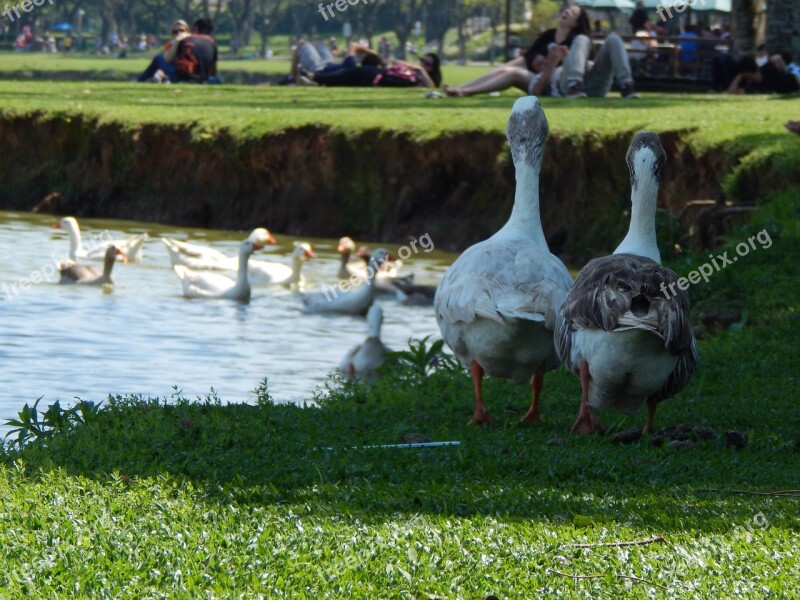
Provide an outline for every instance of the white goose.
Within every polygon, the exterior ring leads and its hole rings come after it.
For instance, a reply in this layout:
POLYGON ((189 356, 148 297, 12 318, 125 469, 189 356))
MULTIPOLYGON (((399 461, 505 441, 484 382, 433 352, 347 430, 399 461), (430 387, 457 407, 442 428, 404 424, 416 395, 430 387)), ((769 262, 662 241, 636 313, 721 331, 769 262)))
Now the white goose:
MULTIPOLYGON (((183 242, 173 238, 163 237, 161 239, 167 249, 172 266, 182 265, 194 270, 238 270, 238 256, 228 256, 222 252, 209 246, 188 242, 183 242)), ((276 244, 274 236, 265 228, 255 228, 246 239, 261 245, 276 244)))
POLYGON ((479 425, 495 422, 484 406, 482 394, 482 377, 486 374, 508 378, 517 383, 531 382, 532 402, 522 421, 540 421, 538 403, 545 372, 559 365, 553 343, 553 333, 556 315, 573 282, 563 262, 549 252, 541 224, 539 206, 539 176, 548 128, 547 120, 536 97, 528 96, 515 101, 507 127, 507 135, 516 171, 517 183, 514 206, 509 220, 494 236, 467 249, 447 271, 436 293, 434 304, 437 321, 444 339, 461 361, 471 369, 475 400, 475 409, 471 421, 479 425))
POLYGON ((358 280, 354 283, 347 281, 328 287, 325 291, 300 295, 305 312, 335 312, 339 313, 365 315, 372 304, 375 296, 375 275, 384 261, 391 258, 387 250, 379 248, 371 256, 366 279, 358 280))
POLYGON ((113 267, 117 257, 121 252, 115 245, 108 245, 105 251, 103 268, 102 272, 94 267, 81 265, 71 261, 66 261, 58 264, 58 268, 60 276, 59 284, 103 285, 114 283, 111 274, 113 267))
POLYGON ((387 353, 391 352, 381 341, 380 334, 383 318, 382 308, 377 304, 373 304, 368 311, 366 319, 369 327, 369 335, 363 343, 354 347, 346 355, 339 367, 346 377, 357 377, 366 381, 373 382, 377 379, 377 372, 383 363, 387 353))
POLYGON ((65 217, 51 227, 55 229, 62 229, 68 232, 70 239, 69 259, 74 262, 80 259, 99 260, 104 260, 108 244, 114 245, 119 251, 116 258, 124 262, 141 262, 143 254, 143 243, 150 238, 147 233, 135 235, 123 240, 107 240, 87 250, 83 248, 81 232, 77 220, 73 217, 65 217))
POLYGON ((646 132, 635 136, 626 156, 631 176, 632 214, 628 233, 613 255, 593 260, 582 269, 559 314, 556 333, 556 347, 560 358, 571 372, 580 377, 582 388, 581 406, 572 432, 584 434, 602 431, 604 426, 593 416, 590 407, 603 408, 611 407, 631 413, 647 402, 648 412, 645 432, 651 431, 657 403, 676 394, 687 384, 695 369, 697 357, 696 344, 689 320, 689 301, 687 292, 674 288, 678 278, 674 272, 661 266, 655 231, 655 219, 660 171, 666 157, 657 134, 646 132))
POLYGON ((253 285, 286 285, 299 284, 302 280, 301 270, 306 259, 315 258, 313 250, 309 244, 304 242, 294 242, 294 250, 291 256, 291 266, 275 262, 250 260, 248 266, 248 274, 253 285))
POLYGON ((254 250, 262 249, 262 244, 246 239, 240 243, 239 260, 239 266, 236 281, 222 274, 206 272, 195 272, 182 265, 174 265, 173 268, 183 283, 183 295, 188 298, 232 299, 242 302, 248 302, 251 294, 251 288, 248 280, 247 263, 254 250))

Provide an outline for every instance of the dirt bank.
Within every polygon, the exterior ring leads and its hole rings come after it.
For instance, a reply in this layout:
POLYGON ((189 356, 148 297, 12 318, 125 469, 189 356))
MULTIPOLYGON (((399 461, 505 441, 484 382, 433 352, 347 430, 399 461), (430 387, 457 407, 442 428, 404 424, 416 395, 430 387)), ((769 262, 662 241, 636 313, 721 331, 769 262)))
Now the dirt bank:
MULTIPOLYGON (((194 136, 190 126, 147 126, 132 128, 117 124, 100 124, 82 117, 40 113, 0 119, 1 166, 0 208, 131 219, 220 228, 250 228, 259 224, 290 235, 343 236, 399 242, 428 232, 439 248, 460 249, 493 233, 506 219, 513 201, 513 171, 503 133, 466 132, 422 142, 383 130, 347 134, 320 127, 304 127, 244 140, 222 133, 194 136), (45 204, 42 199, 56 192, 45 204)), ((629 180, 624 158, 632 133, 601 138, 588 134, 581 139, 552 137, 548 140, 541 182, 543 225, 556 249, 577 260, 614 247, 628 223, 623 214, 629 206, 629 180)), ((669 159, 662 177, 661 204, 676 213, 688 200, 717 197, 721 180, 738 162, 721 147, 698 156, 682 141, 683 131, 661 135, 669 159)), ((759 188, 783 188, 793 183, 784 177, 778 182, 762 169, 757 179, 759 188)), ((759 194, 739 186, 735 200, 753 199, 759 194)))

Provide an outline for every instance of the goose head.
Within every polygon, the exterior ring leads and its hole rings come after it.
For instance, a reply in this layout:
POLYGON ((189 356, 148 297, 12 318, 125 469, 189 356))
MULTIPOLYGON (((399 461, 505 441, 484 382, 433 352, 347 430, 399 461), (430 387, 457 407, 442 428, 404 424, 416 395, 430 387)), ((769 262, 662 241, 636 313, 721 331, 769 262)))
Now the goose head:
POLYGON ((121 260, 126 261, 126 257, 123 251, 113 244, 109 244, 105 251, 103 265, 103 277, 110 280, 110 276, 113 266, 119 256, 121 260))
POLYGON ((264 246, 261 243, 247 239, 240 243, 240 257, 248 258, 252 255, 254 251, 263 249, 264 246))
POLYGON ((640 132, 634 138, 626 154, 626 160, 630 173, 632 190, 639 190, 643 185, 657 188, 660 180, 661 170, 666 160, 666 155, 658 135, 652 132, 640 132))
POLYGON ((273 235, 265 228, 255 228, 250 234, 247 239, 254 242, 261 244, 263 246, 267 244, 277 244, 277 242, 273 235))
POLYGON ((395 259, 385 248, 379 248, 371 253, 367 270, 368 279, 372 280, 378 272, 382 264, 386 261, 391 261, 395 259))
POLYGON ((507 126, 506 133, 515 167, 519 170, 525 167, 538 170, 540 167, 544 151, 544 147, 549 131, 548 122, 538 100, 535 96, 525 96, 517 100, 514 105, 507 126))
POLYGON ((308 243, 302 242, 294 242, 294 250, 292 254, 293 258, 301 260, 315 258, 316 256, 312 248, 308 243))
POLYGON ((64 217, 58 222, 52 225, 52 229, 63 229, 71 233, 80 231, 77 220, 73 217, 64 217))
POLYGON ((341 237, 337 247, 337 251, 341 254, 345 254, 349 256, 355 252, 356 248, 354 241, 349 237, 341 237))

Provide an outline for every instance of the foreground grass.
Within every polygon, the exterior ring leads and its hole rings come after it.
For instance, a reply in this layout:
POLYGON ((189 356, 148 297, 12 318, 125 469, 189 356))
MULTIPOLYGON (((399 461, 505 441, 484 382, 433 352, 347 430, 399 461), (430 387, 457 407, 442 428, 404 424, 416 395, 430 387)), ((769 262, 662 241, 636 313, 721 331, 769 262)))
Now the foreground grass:
MULTIPOLYGON (((627 446, 612 445, 609 436, 574 437, 567 433, 578 408, 579 384, 562 369, 547 376, 542 426, 521 428, 515 424, 528 400, 526 389, 488 380, 486 401, 502 425, 486 430, 464 426, 471 412, 471 386, 465 373, 442 370, 424 377, 410 367, 396 369, 372 389, 335 383, 316 398, 320 407, 275 406, 262 388, 258 406, 225 406, 213 397, 201 402, 110 397, 100 412, 85 416, 86 423, 5 451, 0 466, 0 589, 10 597, 106 596, 111 597, 477 598, 492 594, 502 598, 738 598, 795 597, 800 568, 798 497, 754 493, 799 488, 796 341, 800 332, 797 267, 800 251, 797 215, 798 189, 763 207, 747 232, 768 229, 774 245, 755 252, 691 290, 696 310, 749 309, 749 321, 700 342, 701 367, 687 390, 659 407, 657 427, 687 423, 714 428, 721 438, 689 448, 653 447, 647 437, 627 446), (436 441, 460 441, 460 446, 423 449, 365 448, 377 444, 393 444, 411 432, 436 441), (726 429, 748 433, 749 443, 739 450, 724 443, 726 429), (575 546, 657 538, 665 541, 633 546, 575 546)), ((600 415, 612 432, 642 422, 643 414, 630 418, 611 412, 600 415)), ((686 256, 673 266, 682 273, 706 258, 686 256)))

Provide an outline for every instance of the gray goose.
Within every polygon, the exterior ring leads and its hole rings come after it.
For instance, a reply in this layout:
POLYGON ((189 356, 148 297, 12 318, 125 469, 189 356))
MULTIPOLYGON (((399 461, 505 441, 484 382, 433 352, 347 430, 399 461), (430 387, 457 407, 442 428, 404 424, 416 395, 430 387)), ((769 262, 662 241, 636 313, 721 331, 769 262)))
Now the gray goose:
POLYGON ((536 97, 528 96, 515 101, 507 127, 507 135, 516 171, 517 185, 513 210, 507 223, 492 237, 467 249, 447 271, 435 295, 434 307, 438 324, 444 340, 462 362, 471 369, 475 406, 471 422, 481 425, 495 422, 483 403, 482 382, 484 374, 506 377, 516 383, 530 383, 532 394, 531 406, 521 420, 540 422, 538 405, 544 373, 559 365, 553 342, 556 315, 572 284, 572 279, 563 263, 549 251, 541 225, 539 206, 539 177, 548 129, 547 121, 536 97))
POLYGON ((689 319, 689 298, 686 292, 676 287, 677 274, 661 265, 655 230, 655 217, 660 172, 666 156, 656 133, 643 132, 634 138, 626 157, 630 171, 632 210, 628 234, 612 255, 590 261, 580 272, 559 314, 556 330, 555 342, 559 357, 568 369, 580 378, 582 387, 581 410, 571 432, 583 434, 603 431, 603 426, 592 413, 591 408, 615 408, 630 414, 646 402, 648 410, 645 432, 651 432, 657 403, 678 393, 692 377, 697 361, 696 345, 689 319))
POLYGON ((124 256, 121 250, 113 245, 109 245, 105 251, 102 271, 90 266, 83 265, 70 261, 61 262, 58 266, 60 277, 59 284, 101 285, 114 283, 111 274, 117 256, 124 256))

